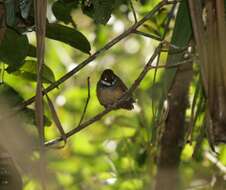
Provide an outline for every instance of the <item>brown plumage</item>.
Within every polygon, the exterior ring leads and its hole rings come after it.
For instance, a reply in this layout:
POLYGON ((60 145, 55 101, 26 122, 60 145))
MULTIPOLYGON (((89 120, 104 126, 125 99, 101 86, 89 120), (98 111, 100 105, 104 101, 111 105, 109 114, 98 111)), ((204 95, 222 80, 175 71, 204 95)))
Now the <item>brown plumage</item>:
MULTIPOLYGON (((113 104, 122 97, 122 96, 127 90, 127 88, 120 78, 116 75, 115 75, 113 71, 109 69, 107 69, 103 71, 103 72, 100 79, 97 84, 97 96, 100 103, 102 105, 106 108, 107 107, 113 104)), ((134 108, 133 103, 135 102, 132 97, 127 100, 123 102, 119 105, 119 108, 130 110, 134 108)))

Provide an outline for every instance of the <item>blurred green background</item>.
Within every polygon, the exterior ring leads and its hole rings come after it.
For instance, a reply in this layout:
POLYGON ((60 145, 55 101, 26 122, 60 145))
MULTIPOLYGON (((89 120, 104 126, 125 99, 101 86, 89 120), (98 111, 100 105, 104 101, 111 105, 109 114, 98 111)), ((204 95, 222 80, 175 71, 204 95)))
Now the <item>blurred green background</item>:
MULTIPOLYGON (((60 149, 50 149, 46 151, 47 167, 51 177, 47 189, 74 190, 137 190, 150 189, 154 185, 157 168, 157 158, 158 152, 152 143, 153 129, 161 96, 167 92, 162 83, 164 70, 158 70, 156 80, 153 82, 155 71, 151 70, 133 95, 137 103, 133 111, 119 110, 110 112, 104 118, 69 138, 65 147, 60 149)), ((103 70, 110 67, 125 83, 129 87, 139 74, 157 46, 158 42, 149 38, 135 34, 131 34, 93 61, 71 78, 49 93, 49 96, 53 102, 62 125, 66 132, 77 126, 84 108, 87 97, 87 78, 90 77, 91 96, 84 120, 87 120, 104 109, 99 103, 96 96, 96 84, 103 70)), ((217 147, 219 154, 218 158, 221 164, 220 170, 215 162, 206 139, 202 138, 197 149, 198 140, 203 122, 203 113, 200 112, 193 135, 195 140, 185 146, 181 155, 180 174, 182 181, 182 189, 212 189, 212 183, 219 178, 225 185, 226 161, 226 149, 224 145, 217 147), (194 149, 197 153, 193 155, 194 149)), ((53 14, 52 7, 55 6, 55 12, 59 11, 63 7, 66 11, 68 7, 62 6, 57 10, 56 2, 63 3, 67 1, 52 1, 48 2, 48 19, 50 23, 56 22, 69 27, 73 26, 87 38, 91 46, 91 54, 95 52, 134 23, 133 13, 127 1, 119 1, 106 25, 95 23, 93 18, 86 15, 79 6, 70 10, 71 17, 59 14, 53 14)), ((45 65, 51 70, 46 73, 47 82, 45 86, 59 78, 90 56, 62 42, 46 39, 45 65)), ((35 95, 36 83, 31 81, 36 75, 31 72, 32 57, 25 57, 30 66, 23 65, 23 71, 12 73, 4 72, 3 81, 10 86, 25 100, 35 95), (29 75, 24 75, 27 69, 29 75)), ((163 35, 164 29, 162 23, 172 6, 168 6, 147 22, 139 29, 159 36, 163 35)), ((159 0, 141 0, 139 1, 132 1, 139 20, 159 2, 159 0)), ((54 123, 53 121, 49 126, 45 126, 46 140, 52 140, 60 135, 54 123)), ((38 181, 24 174, 24 190, 40 189, 38 181)), ((189 90, 189 101, 192 102, 198 78, 197 71, 189 90)), ((34 121, 31 116, 25 127, 31 134, 36 135, 34 121)), ((165 39, 170 41, 175 23, 175 17, 173 17, 165 39)), ((30 31, 27 35, 30 44, 35 45, 35 33, 30 31)), ((51 115, 45 99, 45 113, 50 123, 51 115)), ((168 54, 162 53, 159 64, 164 64, 168 54)), ((192 108, 187 108, 186 119, 189 123, 192 108)), ((6 88, 3 83, 1 88, 6 88)), ((34 108, 33 104, 28 108, 34 108)), ((199 69, 195 67, 195 72, 199 69)), ((74 7, 70 4, 69 8, 74 7)))

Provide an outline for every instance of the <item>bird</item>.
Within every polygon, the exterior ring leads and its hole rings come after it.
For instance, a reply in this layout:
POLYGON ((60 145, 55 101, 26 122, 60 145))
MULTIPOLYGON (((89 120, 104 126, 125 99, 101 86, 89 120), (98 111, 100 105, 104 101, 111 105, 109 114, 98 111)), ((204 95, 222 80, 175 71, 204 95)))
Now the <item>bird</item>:
MULTIPOLYGON (((128 89, 121 79, 110 69, 105 69, 102 73, 100 78, 98 82, 97 83, 96 94, 97 92, 97 97, 101 105, 102 105, 106 108, 107 108, 112 105, 120 99, 128 89)), ((131 97, 129 97, 129 98, 118 105, 118 108, 126 109, 127 110, 131 110, 134 108, 133 103, 135 102, 133 98, 131 97)))

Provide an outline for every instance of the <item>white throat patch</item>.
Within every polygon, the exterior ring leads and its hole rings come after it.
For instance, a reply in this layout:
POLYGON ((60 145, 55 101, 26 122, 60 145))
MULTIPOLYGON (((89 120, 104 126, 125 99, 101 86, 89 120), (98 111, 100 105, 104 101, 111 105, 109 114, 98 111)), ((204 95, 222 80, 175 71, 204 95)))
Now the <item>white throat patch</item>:
POLYGON ((101 83, 106 86, 110 87, 114 85, 115 85, 117 79, 113 79, 115 80, 111 83, 108 82, 104 80, 101 80, 101 83))

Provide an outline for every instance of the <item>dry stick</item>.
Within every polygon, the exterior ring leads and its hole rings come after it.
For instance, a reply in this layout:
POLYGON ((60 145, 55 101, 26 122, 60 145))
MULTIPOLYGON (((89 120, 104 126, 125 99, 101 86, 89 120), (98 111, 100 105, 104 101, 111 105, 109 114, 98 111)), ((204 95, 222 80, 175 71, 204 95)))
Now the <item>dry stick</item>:
POLYGON ((194 0, 188 0, 189 8, 191 17, 193 32, 197 46, 197 50, 199 51, 201 64, 201 70, 202 78, 204 86, 205 92, 208 92, 208 80, 207 82, 208 76, 208 68, 207 52, 206 45, 204 39, 204 35, 205 33, 202 20, 201 13, 201 9, 199 3, 198 3, 194 0))
POLYGON ((82 122, 86 113, 86 112, 90 98, 90 77, 88 77, 87 80, 87 85, 88 93, 86 102, 82 115, 79 123, 78 126, 81 125, 82 122))
MULTIPOLYGON (((97 57, 109 49, 123 39, 132 33, 145 22, 155 15, 155 13, 160 10, 163 6, 168 5, 175 4, 179 2, 180 1, 174 0, 176 1, 162 1, 155 6, 149 13, 140 20, 125 31, 121 34, 112 40, 108 43, 102 48, 97 51, 92 55, 85 60, 72 70, 63 76, 44 90, 44 94, 54 89, 67 80, 83 68, 87 65, 97 57)), ((25 101, 20 105, 15 108, 16 111, 20 110, 24 108, 34 102, 35 97, 33 97, 25 101)))
POLYGON ((138 30, 135 30, 133 33, 147 37, 158 41, 161 41, 161 37, 151 34, 146 33, 138 30))
POLYGON ((66 138, 65 132, 62 126, 56 111, 52 102, 48 95, 49 94, 45 94, 45 96, 46 96, 49 107, 49 108, 51 112, 52 117, 55 124, 58 129, 59 133, 60 131, 61 136, 64 141, 64 145, 60 147, 64 147, 65 146, 67 141, 67 136, 66 138))
POLYGON ((43 114, 44 110, 43 105, 42 82, 42 69, 44 62, 45 42, 46 22, 47 1, 48 0, 36 0, 34 5, 35 11, 35 25, 36 29, 37 49, 37 58, 38 62, 37 67, 37 84, 36 88, 35 109, 35 117, 38 131, 39 135, 40 151, 40 174, 41 178, 42 188, 44 190, 46 189, 46 185, 45 156, 44 141, 45 143, 44 134, 44 121, 43 114))
MULTIPOLYGON (((134 82, 132 85, 124 95, 115 103, 111 106, 107 108, 103 111, 90 119, 87 121, 81 124, 75 128, 70 131, 66 133, 67 138, 75 134, 84 129, 95 122, 98 121, 104 116, 108 113, 115 109, 124 101, 131 97, 132 93, 136 90, 146 75, 149 70, 159 68, 172 68, 180 66, 182 64, 189 63, 193 60, 188 60, 185 62, 180 62, 176 64, 168 65, 159 65, 158 67, 154 66, 151 66, 152 63, 155 59, 160 53, 161 52, 162 42, 155 50, 155 51, 136 80, 134 82)), ((46 143, 46 146, 51 146, 56 144, 63 140, 60 136, 59 138, 53 140, 46 143)))
POLYGON ((133 5, 132 0, 129 1, 131 7, 134 18, 135 23, 137 23, 137 16, 133 5))

